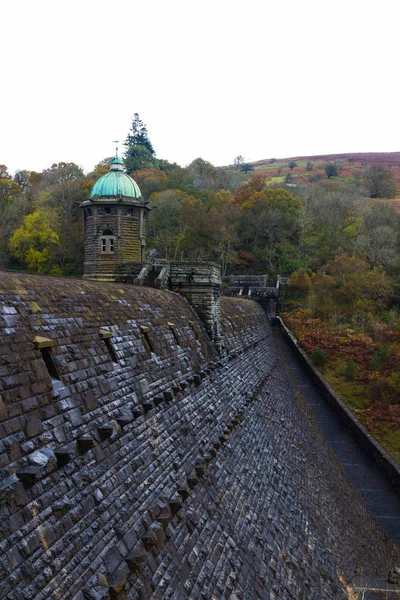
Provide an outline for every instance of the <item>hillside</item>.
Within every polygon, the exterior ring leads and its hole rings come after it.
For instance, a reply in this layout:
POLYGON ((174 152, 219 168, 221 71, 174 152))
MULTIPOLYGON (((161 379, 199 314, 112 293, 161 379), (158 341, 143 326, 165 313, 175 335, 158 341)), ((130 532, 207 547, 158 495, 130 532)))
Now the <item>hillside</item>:
POLYGON ((254 168, 256 173, 268 175, 274 183, 284 182, 289 174, 290 183, 306 184, 321 180, 326 179, 325 166, 329 163, 335 163, 338 169, 338 178, 357 181, 361 179, 365 168, 372 164, 383 164, 392 168, 396 183, 400 188, 400 152, 389 152, 387 153, 365 153, 333 154, 291 157, 280 159, 265 159, 250 163, 254 168), (296 166, 291 169, 288 164, 295 162, 296 166))

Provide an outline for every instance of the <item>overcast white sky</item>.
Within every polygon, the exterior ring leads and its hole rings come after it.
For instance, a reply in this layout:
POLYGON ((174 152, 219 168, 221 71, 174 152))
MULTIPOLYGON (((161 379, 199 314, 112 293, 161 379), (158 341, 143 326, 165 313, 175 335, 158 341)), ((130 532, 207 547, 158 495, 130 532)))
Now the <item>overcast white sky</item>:
POLYGON ((0 161, 11 169, 44 169, 59 161, 74 161, 88 171, 103 158, 113 153, 115 139, 124 140, 131 124, 133 113, 137 112, 148 127, 149 135, 158 156, 183 165, 200 156, 216 165, 230 164, 239 153, 248 160, 341 152, 400 151, 398 74, 400 1, 396 0, 337 0, 333 1, 313 0, 97 0, 15 0, 2 2, 0 47, 2 59, 0 161))

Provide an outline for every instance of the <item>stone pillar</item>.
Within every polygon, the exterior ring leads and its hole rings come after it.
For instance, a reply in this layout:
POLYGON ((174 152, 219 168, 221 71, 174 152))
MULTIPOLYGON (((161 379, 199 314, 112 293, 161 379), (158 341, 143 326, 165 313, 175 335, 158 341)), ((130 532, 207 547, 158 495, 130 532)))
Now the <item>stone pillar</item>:
POLYGON ((220 321, 221 270, 219 266, 210 262, 174 262, 169 264, 169 288, 173 291, 177 292, 183 295, 189 302, 202 321, 209 336, 214 345, 220 350, 223 346, 220 321))

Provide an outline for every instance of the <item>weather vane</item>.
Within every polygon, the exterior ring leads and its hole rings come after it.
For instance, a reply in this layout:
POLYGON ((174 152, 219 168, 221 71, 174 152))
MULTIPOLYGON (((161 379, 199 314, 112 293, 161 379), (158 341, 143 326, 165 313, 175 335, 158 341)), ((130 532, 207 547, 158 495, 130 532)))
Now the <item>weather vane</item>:
POLYGON ((118 156, 118 145, 119 141, 118 140, 114 140, 113 143, 116 144, 116 156, 118 156))

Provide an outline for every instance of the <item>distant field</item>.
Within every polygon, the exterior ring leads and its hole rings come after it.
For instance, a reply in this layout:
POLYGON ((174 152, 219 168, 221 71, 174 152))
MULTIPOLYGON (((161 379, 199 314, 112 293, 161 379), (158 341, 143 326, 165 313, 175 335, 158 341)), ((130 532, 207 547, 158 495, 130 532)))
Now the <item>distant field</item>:
POLYGON ((389 153, 360 153, 302 156, 278 159, 266 159, 250 163, 254 168, 256 174, 265 175, 272 178, 272 183, 279 183, 284 182, 288 173, 292 176, 291 183, 302 185, 326 179, 325 166, 329 163, 335 163, 338 168, 338 176, 332 179, 339 179, 349 184, 354 183, 362 179, 365 168, 372 164, 384 164, 391 168, 400 193, 400 152, 393 152, 389 153), (296 162, 297 166, 292 169, 288 165, 292 162, 296 162))
POLYGON ((285 182, 285 176, 274 176, 276 177, 272 177, 270 182, 267 183, 271 184, 276 183, 281 183, 285 182))
MULTIPOLYGON (((391 166, 400 165, 400 152, 394 152, 390 153, 359 153, 337 154, 317 155, 292 157, 281 159, 276 159, 276 163, 288 163, 292 161, 298 162, 302 161, 305 165, 308 161, 319 162, 349 162, 349 159, 361 163, 365 166, 369 164, 385 164, 391 166)), ((272 159, 266 159, 250 163, 255 166, 260 165, 267 165, 272 159)))

